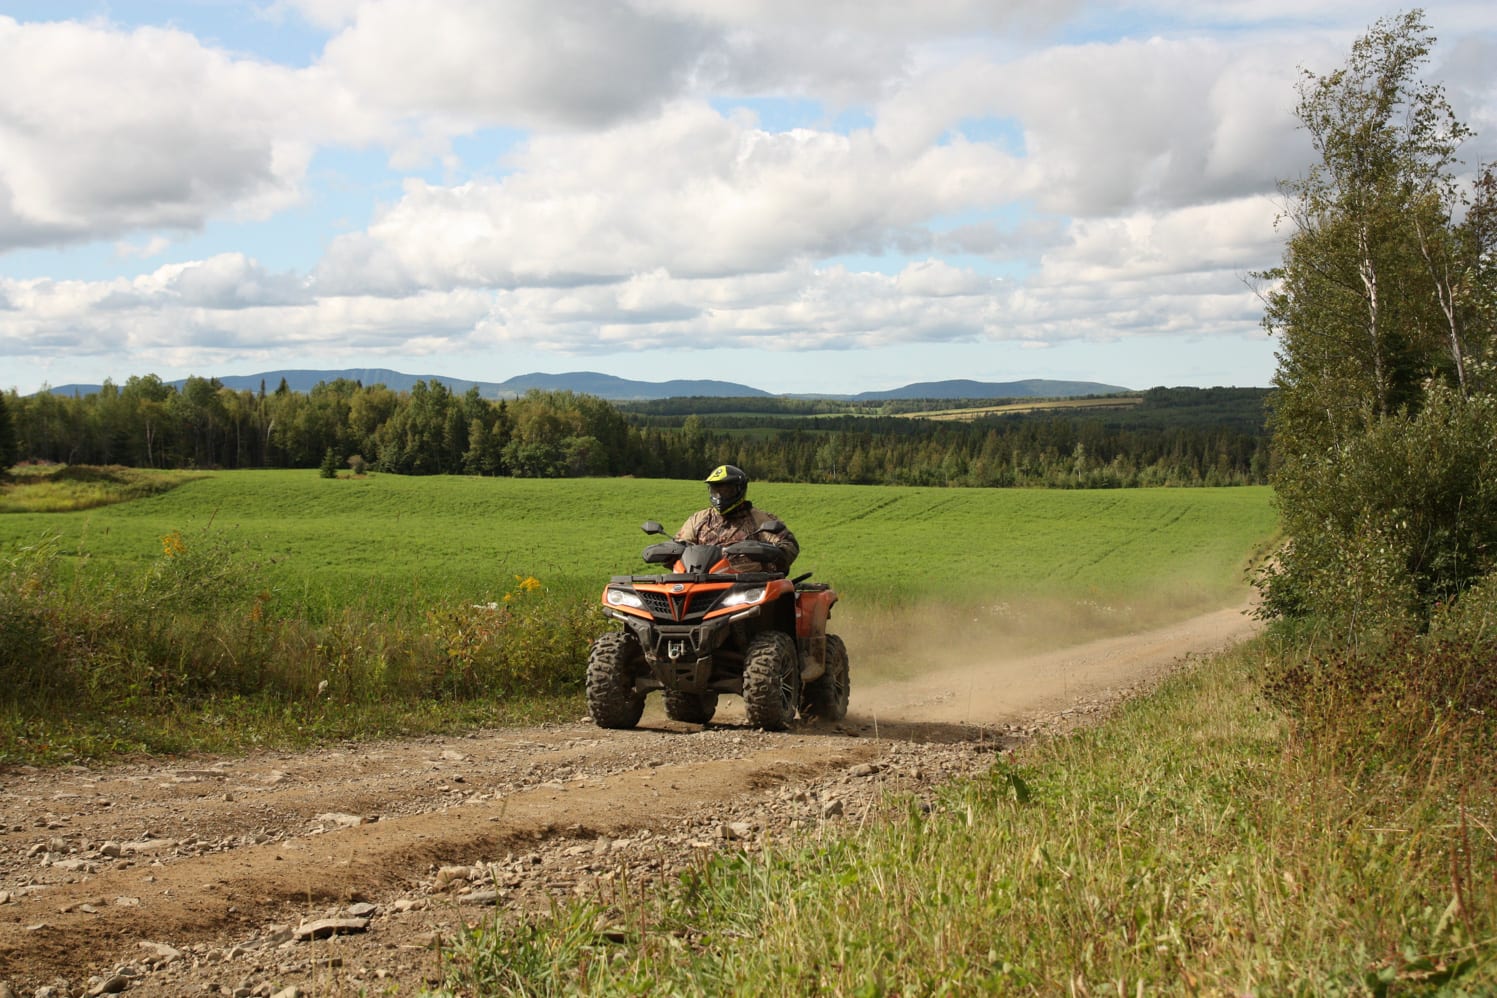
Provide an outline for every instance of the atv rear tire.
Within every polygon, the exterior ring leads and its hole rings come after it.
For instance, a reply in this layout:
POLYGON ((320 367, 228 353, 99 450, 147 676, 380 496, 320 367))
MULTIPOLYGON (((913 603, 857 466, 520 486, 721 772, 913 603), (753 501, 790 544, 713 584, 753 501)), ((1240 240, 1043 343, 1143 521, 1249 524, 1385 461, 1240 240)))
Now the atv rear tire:
POLYGON ((718 704, 719 695, 714 692, 699 694, 669 691, 663 693, 667 717, 673 720, 697 724, 708 724, 714 715, 718 704))
POLYGON ((742 689, 747 718, 750 724, 768 731, 784 730, 793 719, 800 697, 799 662, 795 641, 788 634, 777 631, 764 631, 754 638, 745 655, 742 689))
POLYGON ((821 721, 840 721, 846 717, 850 691, 850 677, 849 658, 845 644, 839 636, 830 634, 826 636, 825 670, 822 676, 806 684, 803 691, 801 703, 801 713, 805 717, 821 721))
POLYGON ((636 689, 636 677, 645 670, 643 653, 636 638, 629 632, 610 632, 599 637, 594 643, 590 653, 587 670, 586 691, 590 715, 599 728, 624 729, 635 727, 641 718, 646 695, 636 689))

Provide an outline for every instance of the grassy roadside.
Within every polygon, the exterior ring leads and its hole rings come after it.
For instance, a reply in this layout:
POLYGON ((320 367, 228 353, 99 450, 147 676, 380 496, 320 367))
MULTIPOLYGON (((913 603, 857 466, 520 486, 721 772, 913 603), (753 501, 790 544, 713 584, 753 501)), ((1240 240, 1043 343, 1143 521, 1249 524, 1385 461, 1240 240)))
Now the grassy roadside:
POLYGON ((1381 751, 1376 761, 1342 743, 1311 736, 1261 695, 1266 678, 1300 653, 1264 639, 1173 678, 1094 729, 1036 741, 1000 760, 985 779, 952 785, 934 802, 896 801, 892 819, 840 837, 714 861, 663 894, 576 903, 533 925, 482 925, 451 958, 445 993, 450 994, 1105 994, 1488 994, 1497 989, 1497 837, 1493 833, 1494 766, 1491 755, 1436 719, 1423 740, 1401 738, 1405 751, 1381 751))

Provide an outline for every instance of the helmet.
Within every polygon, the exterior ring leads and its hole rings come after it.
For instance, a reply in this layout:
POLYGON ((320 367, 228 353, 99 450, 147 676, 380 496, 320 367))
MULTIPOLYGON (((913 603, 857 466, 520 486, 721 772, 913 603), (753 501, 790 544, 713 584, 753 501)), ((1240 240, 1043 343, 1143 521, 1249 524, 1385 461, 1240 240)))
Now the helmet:
POLYGON ((711 506, 721 514, 726 515, 745 501, 749 478, 743 470, 733 465, 720 465, 709 473, 705 480, 708 487, 711 506))

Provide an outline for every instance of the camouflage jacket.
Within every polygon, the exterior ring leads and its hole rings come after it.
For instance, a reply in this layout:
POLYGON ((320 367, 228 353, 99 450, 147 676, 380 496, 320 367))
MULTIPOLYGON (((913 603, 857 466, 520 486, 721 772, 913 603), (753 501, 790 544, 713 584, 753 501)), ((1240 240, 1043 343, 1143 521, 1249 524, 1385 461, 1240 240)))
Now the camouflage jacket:
MULTIPOLYGON (((778 519, 771 513, 754 507, 746 499, 741 505, 725 516, 710 507, 691 515, 675 536, 676 540, 686 543, 725 545, 747 539, 767 541, 776 545, 787 553, 787 568, 799 554, 798 542, 787 527, 774 534, 762 529, 768 521, 778 519)), ((756 571, 771 570, 771 566, 765 566, 752 559, 734 558, 731 564, 734 571, 756 571)))

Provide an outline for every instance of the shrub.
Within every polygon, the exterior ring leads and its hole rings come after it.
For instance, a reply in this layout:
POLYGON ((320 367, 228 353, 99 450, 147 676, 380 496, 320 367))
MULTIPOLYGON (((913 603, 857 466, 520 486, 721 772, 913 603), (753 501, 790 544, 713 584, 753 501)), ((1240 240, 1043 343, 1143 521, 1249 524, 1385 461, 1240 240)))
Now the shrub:
POLYGON ((1333 451, 1287 463, 1277 482, 1287 531, 1293 539, 1279 566, 1265 575, 1265 612, 1272 616, 1314 615, 1342 635, 1393 634, 1425 627, 1435 607, 1454 598, 1497 566, 1497 398, 1464 398, 1455 390, 1436 385, 1429 389, 1424 406, 1417 414, 1402 413, 1380 419, 1363 435, 1333 451))
POLYGON ((181 612, 205 613, 216 608, 238 607, 249 599, 254 590, 250 583, 253 568, 244 561, 242 546, 236 546, 223 536, 205 530, 190 537, 174 530, 161 538, 162 553, 144 575, 139 593, 140 611, 148 613, 181 612))

